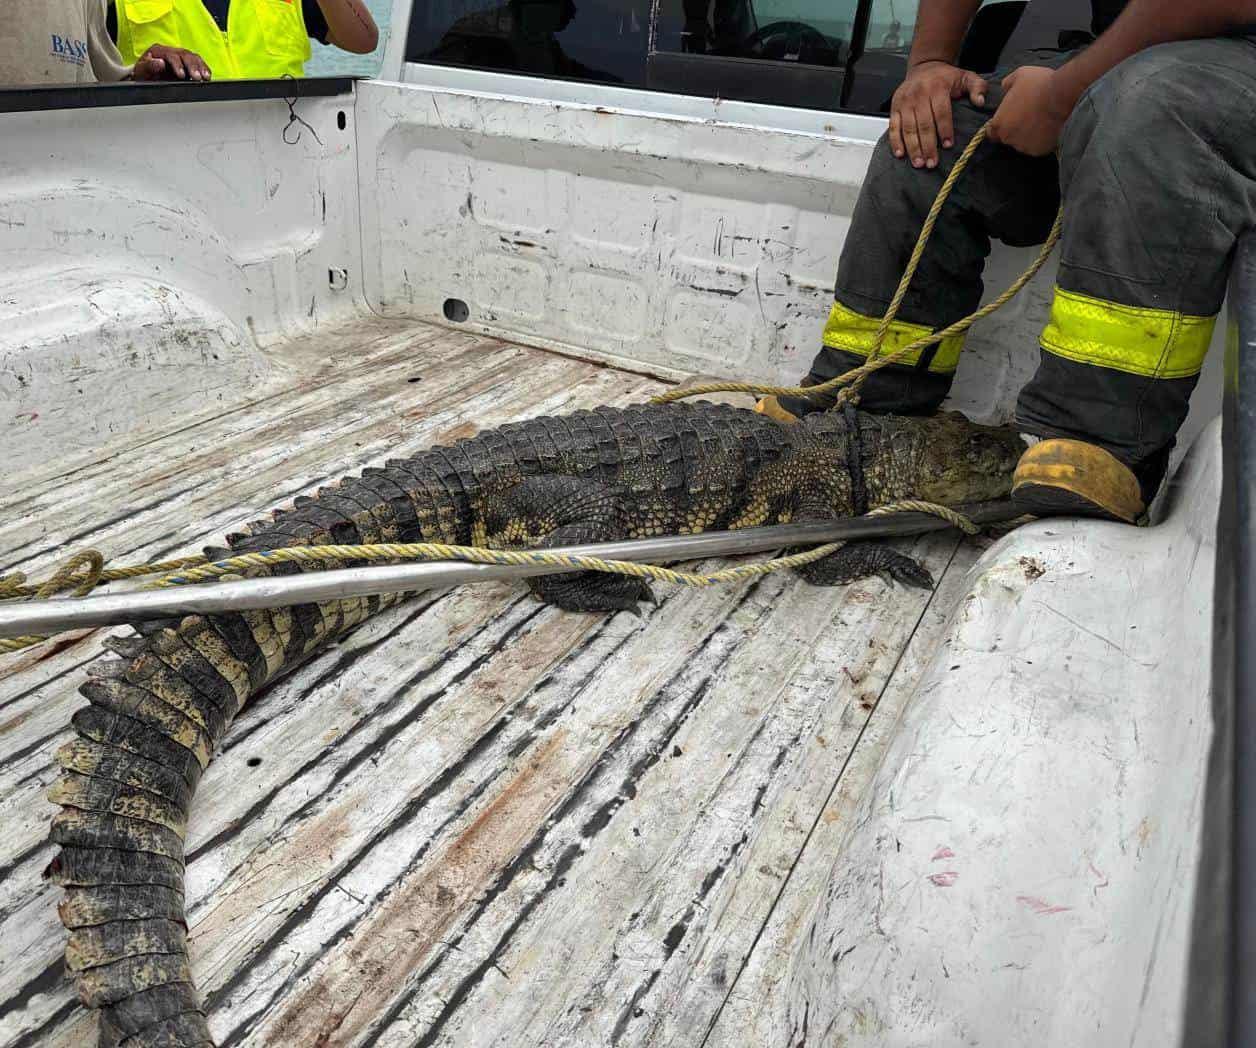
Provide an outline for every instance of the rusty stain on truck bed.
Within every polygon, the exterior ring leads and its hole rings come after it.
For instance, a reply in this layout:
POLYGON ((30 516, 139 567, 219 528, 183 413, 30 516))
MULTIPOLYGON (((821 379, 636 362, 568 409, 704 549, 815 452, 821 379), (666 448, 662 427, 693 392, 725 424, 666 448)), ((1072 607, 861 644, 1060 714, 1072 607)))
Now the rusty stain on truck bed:
POLYGON ((269 1045, 313 1044, 318 1046, 351 1042, 389 1004, 457 916, 460 909, 486 888, 495 874, 505 866, 562 794, 567 782, 556 770, 563 762, 561 751, 567 733, 556 730, 531 756, 480 815, 413 881, 399 883, 355 934, 343 964, 315 976, 315 981, 289 1003, 265 1042, 269 1045))

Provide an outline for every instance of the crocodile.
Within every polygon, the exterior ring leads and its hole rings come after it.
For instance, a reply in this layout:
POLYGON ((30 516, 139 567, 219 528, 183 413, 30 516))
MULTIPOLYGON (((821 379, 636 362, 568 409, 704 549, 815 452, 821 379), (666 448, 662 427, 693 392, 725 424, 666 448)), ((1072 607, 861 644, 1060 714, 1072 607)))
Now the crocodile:
MULTIPOLYGON (((347 477, 227 537, 228 546, 207 548, 210 558, 293 545, 429 541, 497 547, 541 547, 850 516, 908 495, 950 504, 1004 497, 1022 445, 1014 430, 976 426, 957 414, 915 419, 829 411, 789 426, 741 408, 700 404, 597 409, 512 424, 347 477)), ((119 657, 94 664, 80 690, 90 703, 72 717, 76 736, 56 753, 62 771, 49 796, 61 809, 52 821, 51 840, 60 849, 44 875, 65 888, 58 912, 69 934, 64 958, 83 1004, 100 1010, 99 1044, 111 1046, 202 1046, 214 1044, 189 963, 184 902, 185 829, 197 783, 237 712, 262 688, 373 615, 405 598, 400 593, 257 611, 202 615, 139 625, 133 635, 109 637, 104 646, 119 657)), ((632 577, 578 572, 531 579, 536 597, 565 609, 608 612, 634 610, 651 595, 645 581, 632 577)), ((859 541, 801 569, 807 581, 827 586, 878 573, 911 585, 932 585, 925 568, 889 546, 859 541)), ((282 563, 251 574, 309 570, 282 563)))

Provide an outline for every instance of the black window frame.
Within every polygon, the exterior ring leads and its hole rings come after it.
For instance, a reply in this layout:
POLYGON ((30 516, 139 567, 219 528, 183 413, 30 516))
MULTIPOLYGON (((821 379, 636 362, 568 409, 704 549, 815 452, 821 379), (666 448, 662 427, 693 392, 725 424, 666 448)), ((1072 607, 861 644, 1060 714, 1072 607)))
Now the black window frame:
MULTIPOLYGON (((426 33, 421 41, 416 40, 418 6, 412 7, 402 62, 444 68, 461 68, 506 75, 686 95, 700 98, 730 100, 835 111, 844 110, 851 93, 850 70, 863 51, 874 0, 857 0, 849 50, 845 64, 829 66, 795 62, 662 51, 654 46, 657 9, 652 7, 640 83, 605 84, 599 81, 466 63, 445 61, 428 57, 426 33)), ((906 56, 902 57, 902 72, 906 71, 906 56)))

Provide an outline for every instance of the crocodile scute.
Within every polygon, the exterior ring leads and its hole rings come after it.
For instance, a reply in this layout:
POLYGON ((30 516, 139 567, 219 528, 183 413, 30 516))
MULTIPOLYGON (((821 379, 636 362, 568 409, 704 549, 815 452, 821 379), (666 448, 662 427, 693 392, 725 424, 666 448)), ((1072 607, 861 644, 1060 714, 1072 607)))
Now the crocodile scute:
MULTIPOLYGON (((842 517, 907 496, 955 504, 1005 496, 1022 446, 1014 431, 976 426, 956 415, 909 419, 830 411, 789 426, 743 409, 700 403, 593 410, 517 423, 363 471, 227 536, 231 554, 297 545, 430 541, 487 546, 538 547, 842 517)), ((114 658, 93 665, 80 691, 90 703, 73 716, 76 736, 56 753, 62 773, 49 794, 61 809, 52 822, 51 839, 60 849, 45 875, 65 888, 58 910, 69 935, 64 957, 83 1004, 100 1010, 99 1044, 107 1046, 208 1046, 214 1043, 189 963, 184 889, 185 835, 196 786, 235 716, 261 689, 376 613, 406 598, 395 594, 244 612, 196 616, 137 627, 137 635, 106 639, 114 658)), ((650 593, 638 579, 579 572, 536 578, 530 584, 540 598, 576 611, 632 609, 650 593)), ((876 572, 925 585, 929 575, 902 554, 872 543, 855 543, 804 570, 809 581, 828 585, 876 572)), ((293 563, 250 572, 255 575, 309 570, 293 563)))

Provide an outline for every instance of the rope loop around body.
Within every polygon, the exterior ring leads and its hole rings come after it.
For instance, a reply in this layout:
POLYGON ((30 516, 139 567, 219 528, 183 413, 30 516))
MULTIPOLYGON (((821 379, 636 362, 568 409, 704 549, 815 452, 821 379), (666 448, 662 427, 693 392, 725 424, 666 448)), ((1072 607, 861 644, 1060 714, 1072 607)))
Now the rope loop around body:
POLYGON ((75 554, 47 581, 39 585, 29 585, 25 574, 19 571, 6 576, 0 576, 0 601, 18 598, 45 598, 65 589, 77 581, 80 592, 76 589, 75 596, 83 596, 95 587, 109 582, 171 572, 182 567, 205 564, 208 560, 202 554, 163 561, 104 569, 105 558, 98 551, 88 549, 75 554), (89 570, 81 580, 75 573, 83 563, 89 564, 89 570))
POLYGON ((739 382, 718 382, 670 390, 651 399, 653 403, 663 404, 714 393, 730 392, 766 396, 811 398, 839 390, 835 407, 858 404, 860 387, 871 374, 912 354, 965 331, 1006 304, 1037 274, 1058 242, 1062 229, 1063 207, 1058 210, 1050 231, 1033 262, 1006 290, 990 303, 958 321, 889 353, 881 354, 885 338, 898 313, 943 208, 956 182, 987 135, 989 126, 988 122, 977 131, 956 160, 934 199, 898 285, 879 324, 865 363, 824 382, 808 386, 784 386, 739 382))

